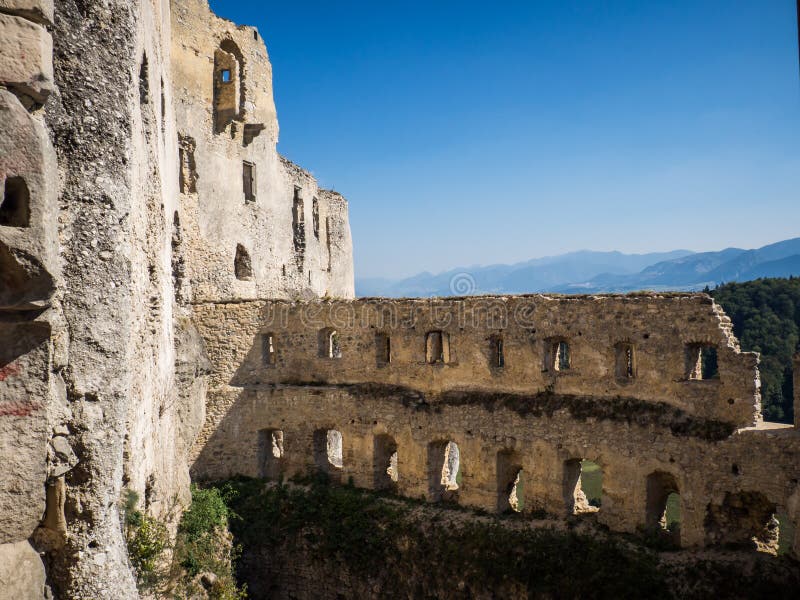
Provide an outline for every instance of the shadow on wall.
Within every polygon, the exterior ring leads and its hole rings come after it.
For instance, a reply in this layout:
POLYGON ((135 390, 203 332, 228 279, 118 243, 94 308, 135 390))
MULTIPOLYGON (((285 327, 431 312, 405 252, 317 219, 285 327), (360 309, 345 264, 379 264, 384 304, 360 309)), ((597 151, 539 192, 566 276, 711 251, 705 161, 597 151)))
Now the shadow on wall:
POLYGON ((41 308, 48 302, 54 290, 54 283, 52 277, 37 260, 27 253, 17 249, 11 249, 4 244, 0 242, 0 311, 7 310, 27 310, 41 308))

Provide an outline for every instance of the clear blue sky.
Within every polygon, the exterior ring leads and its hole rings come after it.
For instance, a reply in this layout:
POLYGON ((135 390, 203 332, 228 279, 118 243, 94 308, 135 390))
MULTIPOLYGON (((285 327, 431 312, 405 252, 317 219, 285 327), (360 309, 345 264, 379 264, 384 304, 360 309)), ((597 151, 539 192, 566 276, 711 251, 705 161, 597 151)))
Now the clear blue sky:
POLYGON ((566 0, 490 2, 310 1, 289 2, 212 0, 212 8, 221 16, 260 28, 273 64, 276 102, 281 130, 279 151, 315 174, 323 186, 335 188, 349 198, 357 277, 396 276, 474 264, 507 263, 580 249, 644 252, 674 249, 713 250, 729 246, 752 247, 800 235, 800 81, 794 0, 566 0))

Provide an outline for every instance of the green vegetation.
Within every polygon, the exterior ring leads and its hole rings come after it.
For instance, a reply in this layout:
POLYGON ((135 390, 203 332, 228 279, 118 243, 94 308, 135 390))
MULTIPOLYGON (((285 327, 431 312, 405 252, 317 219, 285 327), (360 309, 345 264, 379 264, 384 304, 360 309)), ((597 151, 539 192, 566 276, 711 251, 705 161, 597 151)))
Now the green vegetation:
POLYGON ((456 517, 464 511, 442 508, 429 508, 436 514, 421 518, 415 510, 420 503, 406 499, 387 499, 378 494, 348 486, 331 486, 318 479, 306 487, 291 485, 266 485, 264 481, 243 479, 217 484, 232 513, 231 529, 253 564, 252 573, 241 573, 245 579, 278 577, 282 561, 311 559, 316 565, 343 565, 356 580, 380 587, 385 597, 405 596, 434 597, 456 585, 463 586, 465 598, 482 590, 501 594, 522 587, 532 596, 612 598, 649 597, 670 598, 664 578, 657 568, 657 554, 642 547, 609 538, 548 529, 510 526, 524 517, 485 516, 480 520, 456 517), (271 572, 263 557, 271 557, 271 572))
POLYGON ((129 558, 136 572, 139 589, 159 597, 192 598, 202 595, 196 576, 200 574, 212 574, 206 594, 212 600, 240 600, 247 597, 245 591, 237 587, 233 568, 238 551, 230 543, 228 528, 228 508, 216 488, 202 489, 192 486, 192 504, 184 513, 179 525, 175 543, 171 545, 166 524, 138 510, 138 494, 130 490, 125 493, 124 512, 125 530, 129 558))
POLYGON ((800 333, 800 278, 783 279, 761 279, 749 282, 724 284, 713 290, 707 290, 724 309, 733 322, 734 332, 740 341, 743 350, 761 352, 760 372, 761 376, 762 405, 765 418, 772 421, 793 422, 792 355, 799 349, 800 333))
MULTIPOLYGON (((529 526, 526 514, 491 515, 452 505, 435 505, 346 486, 329 485, 326 478, 317 476, 294 484, 271 484, 263 480, 241 479, 216 483, 210 488, 227 506, 231 531, 244 550, 238 569, 239 579, 250 583, 256 595, 291 589, 320 594, 337 589, 346 590, 345 597, 379 596, 383 598, 478 597, 624 598, 793 597, 799 581, 795 562, 763 555, 747 557, 748 570, 737 561, 675 556, 675 547, 663 536, 647 538, 607 534, 589 524, 593 521, 575 521, 566 529, 529 526)), ((667 502, 667 523, 670 530, 679 525, 679 498, 674 494, 667 502)), ((600 472, 589 467, 587 474, 600 472)))
POLYGON ((124 515, 126 539, 129 558, 136 572, 139 587, 144 590, 151 590, 163 581, 163 575, 159 564, 165 550, 169 544, 169 538, 166 526, 157 520, 137 510, 137 506, 139 498, 137 493, 129 489, 125 495, 124 515))
POLYGON ((600 507, 602 498, 602 471, 599 465, 589 460, 581 460, 581 487, 590 505, 600 507))
POLYGON ((178 580, 178 597, 193 597, 197 591, 196 575, 203 573, 213 573, 217 578, 207 593, 212 600, 237 600, 246 597, 245 589, 238 589, 234 574, 234 566, 239 550, 230 546, 227 531, 229 512, 218 488, 202 489, 192 485, 192 504, 184 514, 179 525, 174 554, 174 564, 180 567, 183 576, 178 580))

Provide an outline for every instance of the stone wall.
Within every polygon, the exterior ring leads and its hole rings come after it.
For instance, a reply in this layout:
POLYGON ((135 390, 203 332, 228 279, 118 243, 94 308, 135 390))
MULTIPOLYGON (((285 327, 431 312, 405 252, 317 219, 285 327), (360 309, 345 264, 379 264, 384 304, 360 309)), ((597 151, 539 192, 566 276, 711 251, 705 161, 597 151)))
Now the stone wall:
POLYGON ((625 397, 650 402, 663 402, 692 414, 741 426, 754 425, 760 417, 756 354, 741 352, 731 330, 730 320, 708 296, 687 294, 658 295, 643 294, 624 296, 563 297, 543 296, 478 297, 425 300, 362 299, 350 302, 290 303, 248 303, 196 306, 195 315, 213 357, 212 385, 246 385, 274 383, 315 383, 338 384, 375 383, 408 387, 425 392, 465 389, 534 393, 544 391, 601 398, 625 397), (706 379, 691 379, 699 344, 716 350, 719 375, 706 379), (438 331, 447 347, 446 355, 431 362, 427 354, 428 333, 438 331), (567 347, 569 365, 559 369, 555 363, 560 343, 567 347), (270 361, 263 354, 264 336, 273 336, 274 356, 270 361), (340 357, 331 359, 327 344, 335 331, 340 357), (503 365, 498 365, 498 347, 503 365))
POLYGON ((206 422, 193 452, 192 474, 198 478, 226 478, 234 475, 286 477, 321 469, 338 480, 369 488, 385 487, 411 497, 453 501, 491 511, 506 510, 516 474, 524 473, 525 510, 565 515, 578 509, 575 461, 591 460, 602 468, 602 502, 596 518, 614 531, 637 532, 650 523, 655 486, 679 493, 682 516, 680 543, 687 547, 730 542, 745 544, 765 534, 774 513, 798 523, 796 465, 800 450, 800 436, 793 428, 762 423, 758 410, 757 356, 740 352, 724 313, 706 295, 678 294, 613 297, 517 297, 434 300, 362 300, 299 304, 258 302, 196 305, 193 311, 212 363, 206 422), (690 380, 686 351, 699 343, 716 345, 720 376, 707 380, 690 380), (431 330, 450 334, 446 362, 427 362, 426 334, 431 330), (456 442, 460 461, 458 485, 443 485, 446 443, 456 442), (569 344, 570 366, 554 372, 549 353, 553 340, 569 344), (617 368, 619 342, 634 345, 632 377, 617 368), (340 358, 331 358, 325 341, 336 331, 340 358), (495 363, 498 338, 503 340, 503 367, 495 363), (389 337, 389 363, 381 354, 389 337), (749 521, 741 516, 751 510, 758 516, 749 521), (336 431, 333 447, 326 436, 336 431))
POLYGON ((0 596, 42 598, 46 571, 50 593, 63 598, 132 598, 138 595, 125 548, 121 509, 128 491, 139 494, 139 509, 173 524, 189 497, 188 453, 204 420, 207 362, 202 338, 192 322, 192 302, 205 299, 280 298, 353 295, 352 252, 346 201, 336 193, 320 190, 312 176, 276 155, 277 123, 272 96, 271 70, 263 42, 253 28, 238 27, 213 15, 204 0, 80 2, 65 0, 0 0, 0 275, 0 523, 0 557, 20 573, 12 583, 2 573, 0 596), (295 242, 295 220, 309 224, 303 245, 295 242), (305 201, 302 219, 295 217, 295 197, 305 201), (253 167, 247 190, 242 161, 253 167))
POLYGON ((273 98, 272 71, 264 41, 254 27, 238 26, 211 13, 205 0, 184 0, 173 4, 172 62, 177 124, 181 147, 180 208, 174 219, 182 228, 187 258, 186 276, 194 302, 238 299, 273 298, 353 297, 354 293, 351 240, 346 201, 338 194, 320 189, 312 175, 277 154, 278 124, 273 98))

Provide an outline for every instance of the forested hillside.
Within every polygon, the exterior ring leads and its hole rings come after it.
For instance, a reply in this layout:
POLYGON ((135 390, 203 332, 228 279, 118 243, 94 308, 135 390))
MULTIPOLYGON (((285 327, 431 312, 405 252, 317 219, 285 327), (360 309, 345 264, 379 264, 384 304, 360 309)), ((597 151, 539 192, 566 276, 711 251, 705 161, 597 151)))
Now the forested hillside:
POLYGON ((791 422, 793 418, 792 357, 797 350, 800 337, 800 278, 783 279, 762 279, 741 283, 726 284, 708 292, 720 303, 733 321, 734 331, 740 342, 743 350, 761 352, 760 367, 763 411, 765 420, 791 422))

